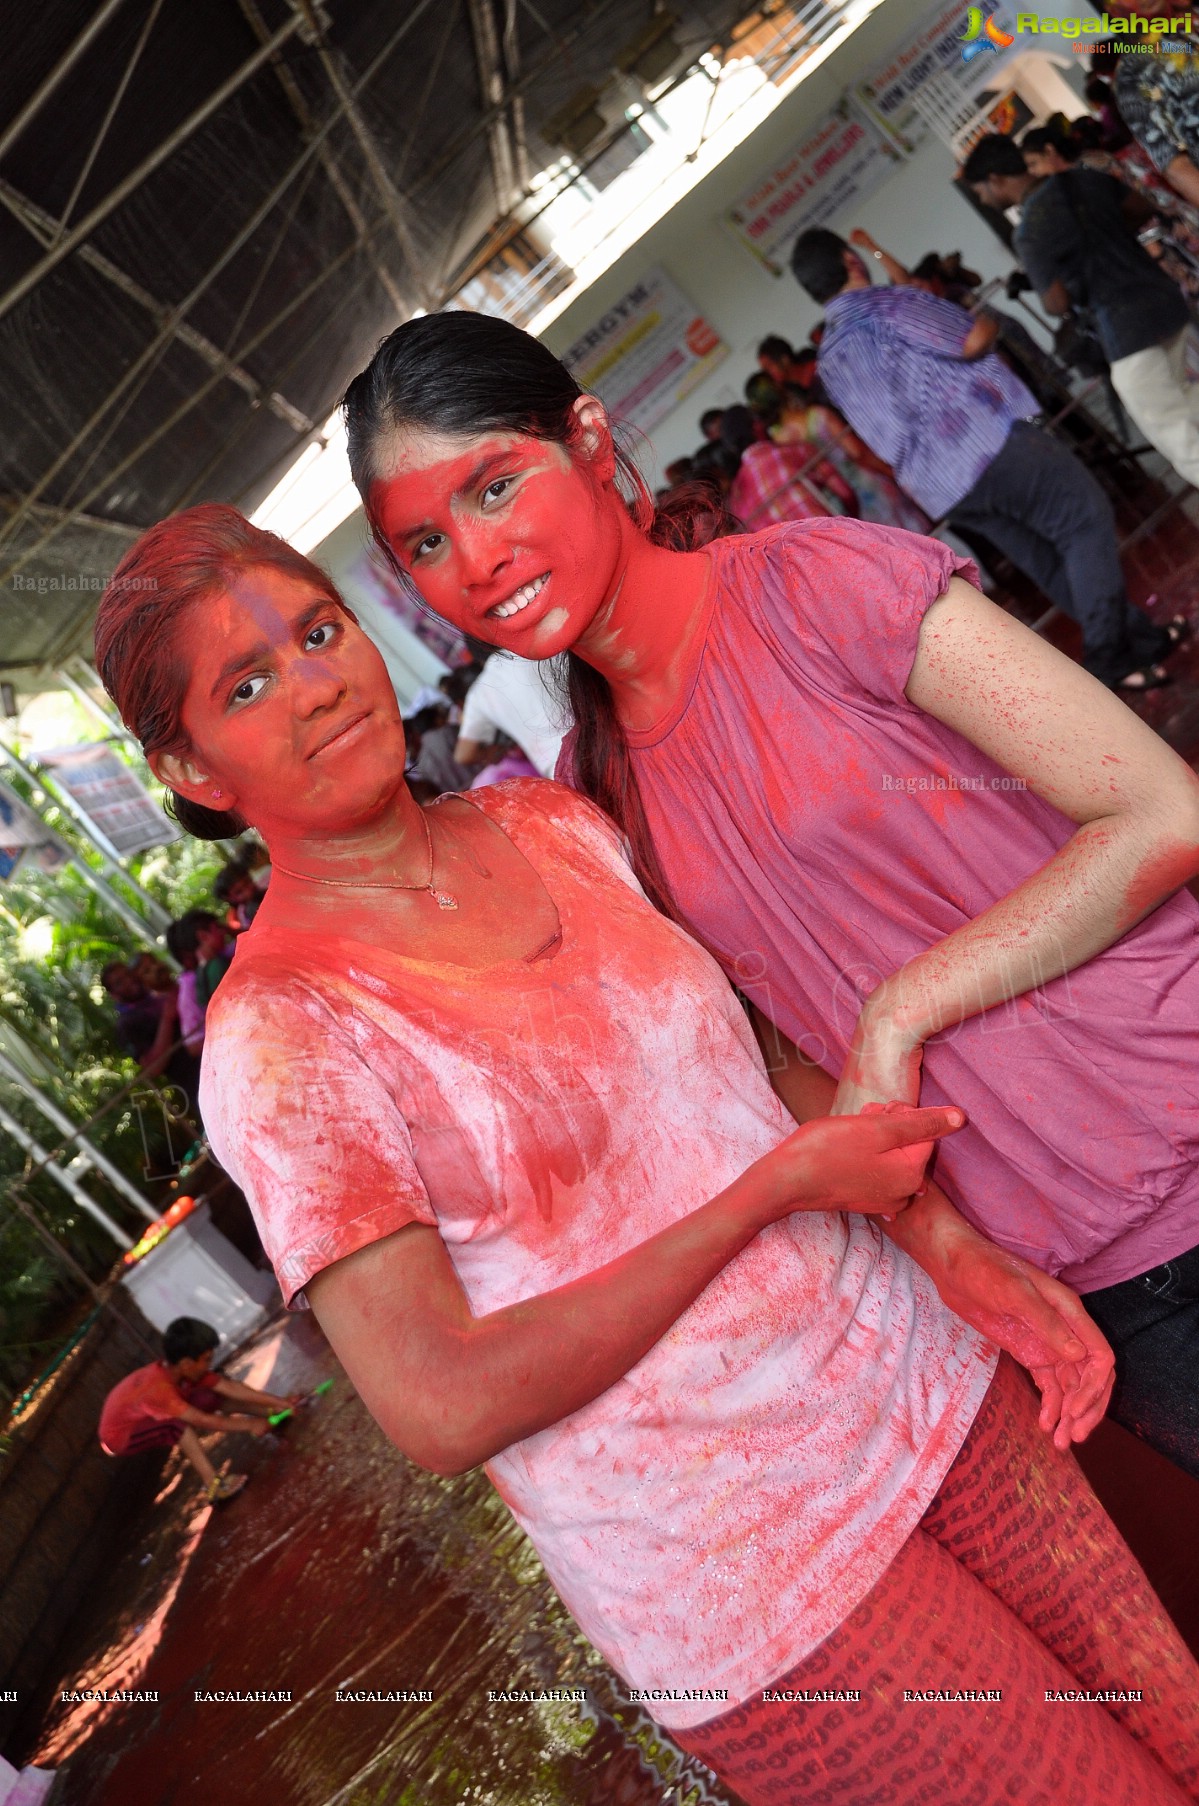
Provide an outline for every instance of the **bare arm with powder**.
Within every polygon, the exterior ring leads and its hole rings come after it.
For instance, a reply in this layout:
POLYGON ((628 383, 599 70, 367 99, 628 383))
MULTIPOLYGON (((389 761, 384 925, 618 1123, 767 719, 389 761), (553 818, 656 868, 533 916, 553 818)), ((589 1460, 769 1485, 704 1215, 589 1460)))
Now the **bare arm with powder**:
POLYGON ((1199 169, 1188 155, 1180 153, 1168 164, 1164 172, 1170 183, 1182 197, 1193 205, 1199 206, 1199 169))
MULTIPOLYGON (((968 1223, 936 1185, 927 1179, 912 1205, 890 1220, 880 1216, 878 1225, 930 1275, 947 1307, 1002 1347, 1029 1370, 1042 1395, 1040 1426, 1063 1449, 1086 1438, 1105 1414, 1114 1381, 1114 1354, 1075 1292, 1020 1257, 997 1246, 968 1223)), ((773 1088, 793 1117, 802 1123, 827 1114, 832 1107, 837 1082, 811 1061, 752 1003, 749 1011, 773 1088)))
POLYGON ((1199 780, 1165 742, 1093 677, 957 577, 922 619, 916 658, 905 690, 909 701, 949 726, 1079 825, 1077 830, 1044 866, 974 919, 899 968, 868 997, 859 1018, 834 1106, 836 1113, 858 1113, 868 1102, 918 1101, 923 1044, 930 1036, 1073 970, 1110 946, 1199 871, 1199 780))
POLYGON ((331 1264, 308 1282, 308 1298, 350 1378, 388 1437, 412 1460, 443 1475, 463 1472, 590 1403, 634 1367, 714 1278, 764 1227, 798 1209, 830 1209, 863 1195, 862 1209, 899 1209, 923 1172, 931 1138, 961 1125, 961 1111, 937 1110, 808 1124, 750 1167, 734 1184, 692 1213, 585 1277, 482 1317, 474 1316, 437 1230, 415 1222, 331 1264))

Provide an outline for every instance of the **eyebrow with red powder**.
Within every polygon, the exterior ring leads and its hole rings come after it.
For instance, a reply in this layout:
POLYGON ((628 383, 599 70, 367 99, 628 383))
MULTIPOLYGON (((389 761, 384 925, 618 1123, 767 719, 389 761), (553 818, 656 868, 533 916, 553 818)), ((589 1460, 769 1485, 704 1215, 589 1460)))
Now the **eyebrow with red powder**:
MULTIPOLYGON (((217 701, 226 685, 242 672, 269 656, 272 647, 265 641, 258 641, 250 648, 233 653, 223 664, 211 688, 210 700, 217 701)), ((292 625, 292 632, 298 637, 302 637, 308 629, 321 615, 334 606, 330 598, 322 596, 315 599, 311 605, 303 611, 292 625)))
MULTIPOLYGON (((516 474, 527 467, 528 451, 518 443, 477 455, 461 481, 454 480, 453 474, 463 460, 447 460, 410 475, 409 482, 434 479, 444 472, 454 483, 450 499, 457 501, 468 497, 490 473, 503 469, 507 474, 516 474)), ((433 529, 436 523, 427 516, 417 523, 388 527, 388 536, 393 543, 406 543, 433 529)), ((405 479, 401 472, 372 485, 371 510, 376 511, 374 494, 377 490, 384 501, 386 492, 405 479)))

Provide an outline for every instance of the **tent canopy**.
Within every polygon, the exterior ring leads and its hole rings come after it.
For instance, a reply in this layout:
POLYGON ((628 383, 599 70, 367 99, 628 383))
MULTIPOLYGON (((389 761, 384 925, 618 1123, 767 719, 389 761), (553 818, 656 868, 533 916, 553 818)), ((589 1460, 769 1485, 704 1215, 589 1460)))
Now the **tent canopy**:
POLYGON ((51 667, 86 645, 100 582, 138 530, 192 501, 224 498, 252 511, 334 407, 346 382, 384 332, 417 309, 444 306, 472 282, 524 280, 535 305, 567 281, 521 210, 532 177, 563 159, 619 155, 625 102, 686 72, 704 50, 723 47, 746 12, 745 0, 589 0, 186 0, 55 0, 24 12, 0 66, 0 608, 0 671, 51 667))

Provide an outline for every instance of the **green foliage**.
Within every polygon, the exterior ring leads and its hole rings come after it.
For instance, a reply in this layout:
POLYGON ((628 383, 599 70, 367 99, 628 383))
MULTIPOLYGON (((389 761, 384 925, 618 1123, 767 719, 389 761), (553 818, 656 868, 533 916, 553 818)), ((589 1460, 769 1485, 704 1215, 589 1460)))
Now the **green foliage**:
MULTIPOLYGON (((162 1171, 163 1136, 160 1112, 139 1110, 129 1101, 104 1109, 137 1073, 115 1044, 113 1011, 98 978, 105 964, 155 945, 151 928, 140 942, 72 867, 51 877, 31 868, 0 888, 0 1047, 71 1120, 81 1126, 102 1111, 88 1138, 156 1202, 155 1189, 145 1181, 145 1134, 156 1170, 162 1171)), ((55 1182, 42 1174, 26 1180, 29 1159, 12 1137, 0 1129, 0 1386, 18 1391, 89 1299, 80 1281, 51 1251, 12 1203, 15 1185, 56 1239, 94 1282, 105 1275, 117 1252, 111 1239, 55 1182)), ((211 882, 226 857, 221 849, 185 837, 130 860, 130 870, 173 916, 211 901, 211 882)), ((4 1075, 0 1075, 0 1101, 47 1150, 59 1145, 60 1134, 4 1075)), ((135 1236, 144 1222, 109 1186, 83 1180, 111 1216, 135 1236)), ((48 808, 43 813, 60 834, 82 850, 70 819, 48 808)))

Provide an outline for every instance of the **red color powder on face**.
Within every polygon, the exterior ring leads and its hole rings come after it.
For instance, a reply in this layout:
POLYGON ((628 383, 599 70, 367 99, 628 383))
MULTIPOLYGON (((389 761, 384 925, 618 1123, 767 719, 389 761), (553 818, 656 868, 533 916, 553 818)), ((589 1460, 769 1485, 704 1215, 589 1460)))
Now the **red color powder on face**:
POLYGON ((617 582, 622 526, 599 488, 560 445, 518 434, 483 434, 467 438, 412 432, 395 444, 389 475, 374 482, 368 499, 371 519, 431 609, 457 628, 528 657, 545 658, 573 642, 617 582), (527 585, 541 585, 526 605, 499 616, 493 611, 516 602, 527 585))

